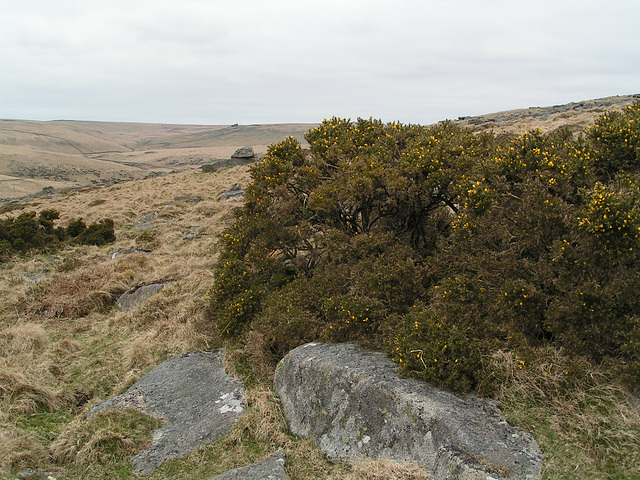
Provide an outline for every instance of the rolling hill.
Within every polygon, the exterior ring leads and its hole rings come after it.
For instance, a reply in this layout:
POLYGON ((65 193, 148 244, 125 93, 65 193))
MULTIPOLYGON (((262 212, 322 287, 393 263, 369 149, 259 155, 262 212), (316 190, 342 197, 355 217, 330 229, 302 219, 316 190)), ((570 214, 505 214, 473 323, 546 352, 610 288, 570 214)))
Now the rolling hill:
MULTIPOLYGON (((225 347, 230 357, 228 369, 247 382, 247 413, 231 434, 154 473, 149 480, 206 479, 286 447, 290 478, 361 480, 427 478, 416 474, 413 466, 381 462, 331 463, 311 442, 289 435, 278 400, 271 388, 274 358, 264 355, 265 337, 253 331, 243 344, 224 340, 208 314, 216 264, 221 252, 220 232, 233 221, 232 211, 243 204, 242 198, 221 199, 221 194, 237 182, 244 188, 250 180, 249 166, 241 165, 204 174, 197 166, 229 155, 240 146, 250 145, 261 154, 269 144, 291 135, 299 139, 312 125, 197 126, 61 121, 45 122, 0 120, 0 197, 24 197, 4 210, 3 218, 52 208, 61 214, 55 225, 65 226, 81 216, 87 224, 107 217, 115 221, 116 241, 104 247, 69 244, 59 250, 12 257, 0 265, 0 401, 0 478, 15 478, 19 470, 71 480, 132 478, 130 458, 150 435, 139 420, 109 415, 103 424, 85 419, 87 411, 99 402, 119 394, 168 357, 179 353, 225 347), (172 284, 133 310, 121 311, 115 304, 121 294, 139 286, 166 282, 172 284), (48 186, 74 190, 28 197, 48 186), (154 176, 150 172, 174 172, 179 173, 154 176), (92 183, 104 188, 78 188, 92 183)), ((550 350, 526 368, 506 353, 500 357, 511 380, 503 385, 502 408, 512 423, 534 432, 545 454, 544 479, 639 478, 640 406, 601 369, 586 363, 569 363, 560 351, 550 350), (562 365, 581 365, 590 372, 585 383, 562 365), (559 388, 552 396, 544 393, 559 388)), ((577 131, 608 110, 622 109, 638 96, 629 95, 549 107, 536 107, 454 120, 477 131, 520 132, 535 128, 547 131, 563 126, 577 131)))
POLYGON ((50 121, 0 120, 0 198, 16 198, 41 192, 43 188, 50 187, 54 189, 75 188, 91 185, 107 185, 121 181, 142 178, 153 172, 161 174, 194 168, 216 159, 227 158, 239 147, 252 146, 257 153, 264 153, 269 145, 289 136, 303 140, 303 134, 313 125, 305 124, 209 126, 67 121, 50 121))

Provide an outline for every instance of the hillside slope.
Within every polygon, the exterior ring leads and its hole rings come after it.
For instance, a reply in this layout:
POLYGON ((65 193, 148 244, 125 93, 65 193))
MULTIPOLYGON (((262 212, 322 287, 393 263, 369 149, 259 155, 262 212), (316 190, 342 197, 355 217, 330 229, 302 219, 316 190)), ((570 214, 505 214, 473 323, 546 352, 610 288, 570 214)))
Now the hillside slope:
MULTIPOLYGON (((129 457, 150 435, 140 419, 109 415, 103 424, 84 419, 91 406, 126 390, 145 373, 172 355, 195 349, 212 349, 225 345, 230 355, 229 369, 247 381, 248 410, 231 435, 157 471, 149 480, 207 479, 286 447, 288 458, 287 471, 291 478, 364 480, 425 478, 410 467, 378 462, 353 465, 331 464, 310 442, 289 435, 277 400, 270 388, 273 362, 257 347, 261 342, 258 332, 244 345, 223 342, 207 315, 214 268, 220 249, 217 235, 233 221, 232 210, 244 204, 241 199, 222 201, 219 196, 236 182, 245 187, 250 180, 248 166, 237 166, 208 175, 193 167, 179 173, 75 191, 58 192, 23 200, 9 216, 21 211, 55 209, 61 213, 55 224, 64 226, 81 216, 87 224, 108 217, 114 219, 117 241, 105 247, 72 245, 54 254, 36 254, 0 263, 0 478, 14 478, 17 471, 29 469, 54 473, 54 478, 81 479, 132 478, 129 457), (137 285, 170 281, 175 283, 127 313, 114 306, 118 295, 137 285), (117 250, 142 249, 149 251, 112 256, 117 250)), ((29 133, 6 133, 0 148, 32 149, 28 152, 57 151, 63 166, 70 157, 89 162, 101 161, 122 173, 120 161, 131 161, 130 168, 173 168, 172 162, 194 160, 205 150, 231 152, 241 144, 265 145, 292 126, 201 127, 49 122, 50 131, 40 136, 33 121, 15 127, 29 133), (111 162, 95 159, 92 155, 118 159, 111 162)), ((598 437, 633 456, 640 434, 638 413, 618 399, 625 397, 603 372, 593 371, 595 386, 576 395, 537 401, 538 385, 522 381, 504 395, 512 395, 510 417, 531 431, 544 419, 549 420, 537 429, 546 435, 546 478, 615 478, 593 475, 607 450, 588 451, 588 438, 598 437), (583 435, 569 442, 564 436, 571 426, 583 435), (547 410, 550 400, 556 407, 547 410)), ((534 121, 568 125, 602 113, 603 106, 594 106, 593 110, 550 111, 548 118, 532 118, 529 109, 462 120, 475 128, 528 130, 534 121)), ((547 382, 565 383, 564 372, 546 376, 563 358, 558 352, 551 352, 534 367, 547 382)), ((516 363, 505 362, 512 378, 527 378, 516 363)), ((615 109, 633 101, 631 96, 609 104, 615 109)), ((299 125, 300 133, 310 127, 299 125)))
MULTIPOLYGON (((227 158, 239 147, 252 146, 257 153, 264 153, 268 145, 292 135, 304 144, 303 136, 314 124, 232 125, 212 126, 73 121, 54 121, 0 120, 0 198, 15 198, 38 193, 48 186, 57 189, 110 184, 121 181, 142 178, 153 172, 163 174, 175 171, 183 171, 220 158, 227 158)), ((526 131, 531 129, 552 130, 564 125, 575 132, 585 127, 606 110, 618 110, 631 103, 639 95, 625 95, 545 107, 533 107, 458 119, 456 123, 477 130, 490 129, 496 133, 526 131)))
POLYGON ((39 192, 47 186, 56 189, 97 184, 107 185, 118 181, 142 178, 152 172, 163 173, 186 170, 220 158, 227 158, 239 147, 252 146, 257 153, 264 153, 268 145, 291 135, 303 141, 303 133, 313 125, 301 124, 210 126, 64 121, 43 122, 15 120, 0 120, 0 198, 19 197, 39 192))
POLYGON ((490 129, 496 133, 520 133, 531 130, 536 129, 546 132, 562 127, 568 127, 571 131, 576 132, 592 124, 595 118, 610 110, 620 110, 626 106, 640 99, 640 94, 616 96, 573 102, 566 104, 543 107, 532 107, 492 113, 470 117, 461 117, 456 121, 459 125, 478 130, 490 129))

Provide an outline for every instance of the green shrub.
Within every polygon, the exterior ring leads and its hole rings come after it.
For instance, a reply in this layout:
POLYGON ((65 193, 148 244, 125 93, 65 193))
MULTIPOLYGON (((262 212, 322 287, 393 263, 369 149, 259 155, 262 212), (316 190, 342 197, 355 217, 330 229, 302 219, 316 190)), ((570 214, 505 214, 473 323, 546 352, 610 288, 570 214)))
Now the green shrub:
POLYGON ((74 240, 80 244, 101 246, 112 242, 116 240, 114 229, 114 224, 113 220, 107 218, 96 223, 92 223, 78 235, 74 240))
POLYGON ((66 227, 57 227, 53 224, 59 217, 59 213, 55 210, 44 210, 37 214, 32 211, 22 213, 16 217, 10 217, 0 220, 0 258, 7 258, 14 254, 24 254, 30 251, 51 251, 55 250, 70 237, 83 244, 103 245, 115 240, 113 220, 106 219, 87 227, 81 219, 74 220, 66 227))
POLYGON ((628 173, 638 172, 640 168, 640 108, 637 103, 627 106, 623 112, 609 112, 595 121, 593 126, 587 131, 595 156, 595 165, 601 177, 606 180, 612 179, 615 174, 622 170, 628 173))
POLYGON ((37 215, 32 211, 22 213, 16 217, 11 217, 0 220, 0 241, 2 245, 0 252, 4 252, 4 257, 14 253, 25 253, 30 250, 39 249, 50 250, 56 248, 59 239, 58 234, 53 225, 54 221, 59 218, 59 213, 54 210, 44 210, 37 215))
POLYGON ((403 372, 421 378, 439 387, 463 392, 475 389, 483 378, 482 359, 491 351, 489 343, 475 338, 470 330, 458 325, 444 322, 439 319, 423 305, 417 305, 413 310, 402 318, 387 345, 391 358, 400 365, 403 372))
POLYGON ((78 237, 87 227, 85 222, 80 218, 71 221, 66 228, 66 233, 69 237, 74 238, 78 237))
POLYGON ((524 352, 550 345, 596 361, 619 365, 619 376, 629 385, 639 385, 640 358, 637 287, 640 283, 640 230, 638 150, 640 103, 618 114, 606 114, 579 138, 562 129, 546 134, 536 131, 516 136, 475 135, 447 121, 431 127, 359 119, 355 122, 333 117, 307 133, 308 151, 291 138, 270 147, 263 161, 252 167, 245 205, 236 212, 236 222, 222 234, 223 251, 216 267, 210 314, 223 335, 238 336, 259 331, 265 347, 277 358, 301 342, 313 340, 356 340, 384 348, 409 372, 456 391, 490 391, 489 372, 483 360, 500 351, 524 352))

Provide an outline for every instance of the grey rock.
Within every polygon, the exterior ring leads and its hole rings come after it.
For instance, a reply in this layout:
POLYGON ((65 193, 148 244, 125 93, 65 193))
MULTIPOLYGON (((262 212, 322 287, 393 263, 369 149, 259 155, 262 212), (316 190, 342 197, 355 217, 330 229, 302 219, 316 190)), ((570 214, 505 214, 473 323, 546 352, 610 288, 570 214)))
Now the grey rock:
POLYGON ((175 282, 168 282, 164 283, 159 283, 148 285, 133 287, 118 298, 116 303, 121 310, 125 311, 129 311, 135 306, 143 303, 151 296, 156 294, 166 286, 173 284, 175 282))
POLYGON ((211 162, 211 163, 202 164, 201 167, 203 173, 213 173, 217 171, 219 167, 217 167, 215 162, 211 162))
POLYGON ((217 160, 213 162, 207 163, 202 165, 201 168, 204 173, 214 173, 223 168, 233 167, 233 166, 250 164, 258 160, 258 158, 253 156, 248 158, 237 158, 223 159, 217 160))
POLYGON ((280 450, 260 461, 246 467, 234 469, 212 478, 211 480, 288 480, 289 478, 284 468, 286 464, 286 455, 284 451, 280 450))
POLYGON ((21 480, 55 480, 57 476, 62 474, 58 472, 45 472, 33 470, 24 470, 17 473, 16 477, 21 480))
POLYGON ((431 473, 430 480, 502 480, 506 477, 504 477, 487 466, 481 464, 475 459, 461 451, 452 447, 444 447, 438 450, 436 458, 435 465, 431 473))
POLYGON ((200 202, 201 198, 197 196, 189 197, 191 196, 175 196, 174 199, 175 202, 188 202, 196 204, 200 202))
POLYGON ((151 249, 145 249, 135 248, 123 249, 117 248, 110 252, 110 258, 113 259, 121 255, 125 255, 143 253, 151 253, 151 249))
POLYGON ((244 193, 244 191, 240 185, 240 184, 236 183, 226 191, 220 196, 220 200, 226 200, 236 198, 242 196, 244 193))
POLYGON ((155 218, 158 214, 146 214, 141 217, 135 224, 136 227, 141 228, 145 228, 153 225, 155 218))
POLYGON ((236 198, 241 197, 244 193, 244 191, 238 183, 235 183, 233 186, 226 191, 220 196, 220 200, 227 200, 236 198))
POLYGON ((635 408, 639 415, 640 415, 640 391, 635 391, 637 392, 632 392, 630 395, 630 403, 633 408, 635 408))
POLYGON ((182 240, 187 241, 192 240, 203 237, 203 235, 199 234, 188 234, 184 236, 183 235, 182 240))
POLYGON ((132 458, 133 470, 136 475, 149 475, 165 461, 185 456, 202 445, 212 442, 228 433, 245 407, 244 390, 242 384, 225 373, 223 366, 223 354, 221 350, 211 352, 190 352, 172 357, 144 376, 123 394, 103 402, 92 409, 86 417, 90 418, 100 411, 111 409, 136 408, 154 417, 163 419, 165 424, 153 432, 151 446, 132 458))
POLYGON ((46 267, 41 273, 31 276, 30 277, 27 273, 23 273, 23 274, 27 279, 28 280, 32 282, 38 282, 40 279, 44 278, 49 271, 46 267))
POLYGON ((273 386, 282 402, 284 413, 293 434, 314 438, 330 460, 357 460, 386 458, 403 463, 414 462, 427 469, 434 469, 440 447, 462 452, 478 464, 490 466, 495 478, 500 478, 500 472, 507 472, 505 479, 535 479, 540 477, 542 458, 539 446, 528 432, 510 426, 494 403, 472 396, 460 396, 437 389, 418 379, 399 378, 395 366, 383 353, 363 350, 352 344, 308 344, 292 350, 278 365, 273 386))
POLYGON ((231 156, 231 158, 236 159, 236 158, 241 159, 255 158, 255 154, 253 148, 249 146, 245 146, 236 150, 231 156))

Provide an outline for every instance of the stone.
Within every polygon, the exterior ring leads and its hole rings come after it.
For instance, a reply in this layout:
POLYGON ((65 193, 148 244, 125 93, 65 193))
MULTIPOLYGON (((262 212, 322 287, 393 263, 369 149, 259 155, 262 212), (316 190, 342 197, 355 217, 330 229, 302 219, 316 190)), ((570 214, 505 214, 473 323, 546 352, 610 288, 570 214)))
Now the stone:
POLYGON ((161 464, 171 459, 183 457, 204 444, 210 443, 228 433, 245 407, 244 389, 242 383, 227 375, 223 366, 223 351, 217 350, 213 352, 196 351, 174 356, 150 371, 123 394, 103 402, 92 409, 86 417, 90 418, 100 411, 111 409, 134 408, 154 417, 163 419, 165 424, 152 433, 153 439, 149 448, 132 457, 133 470, 136 475, 149 475, 161 464))
POLYGON ((502 480, 505 478, 497 472, 493 471, 487 466, 480 464, 473 458, 461 451, 452 447, 444 447, 439 449, 436 457, 435 464, 430 476, 430 480, 502 480))
POLYGON ((134 248, 124 249, 117 248, 110 252, 110 258, 113 259, 121 255, 125 255, 143 253, 151 253, 151 250, 149 249, 134 248))
POLYGON ((474 462, 490 469, 494 478, 530 480, 540 478, 542 456, 539 446, 528 432, 510 426, 494 403, 472 396, 461 396, 437 389, 418 379, 399 378, 396 366, 381 352, 364 350, 352 343, 327 345, 311 343, 294 349, 278 365, 274 380, 274 389, 281 400, 284 413, 292 433, 314 439, 332 461, 358 461, 385 458, 402 463, 415 463, 430 471, 434 468, 441 448, 459 451, 474 462))
POLYGON ((635 391, 630 394, 630 403, 633 408, 638 412, 638 415, 640 415, 640 391, 635 391))
POLYGON ((21 480, 56 480, 56 477, 63 474, 56 472, 44 472, 33 470, 24 470, 17 473, 16 477, 21 480))
POLYGON ((201 198, 197 196, 175 196, 174 199, 175 202, 188 202, 196 204, 200 202, 201 198))
POLYGON ((255 154, 253 148, 249 146, 245 146, 236 150, 231 156, 232 159, 245 159, 254 158, 255 154))
POLYGON ((188 234, 180 238, 184 241, 188 241, 203 237, 203 235, 199 234, 188 234))
POLYGON ((284 451, 280 450, 260 461, 246 467, 238 468, 214 477, 209 480, 288 480, 289 478, 284 468, 286 464, 286 455, 284 451))
POLYGON ((49 269, 45 268, 42 272, 32 276, 30 276, 26 273, 23 272, 23 275, 31 282, 37 282, 41 279, 44 278, 49 271, 49 269))
POLYGON ((137 305, 144 303, 149 297, 156 294, 166 286, 173 284, 175 282, 167 282, 165 283, 159 283, 141 286, 137 286, 130 289, 119 297, 116 302, 119 308, 124 311, 128 311, 137 305))
POLYGON ((152 226, 154 222, 157 215, 157 213, 153 214, 146 214, 141 217, 135 224, 136 227, 140 228, 144 228, 152 226))
POLYGON ((214 173, 223 168, 234 167, 232 166, 243 165, 253 163, 259 159, 254 156, 246 158, 238 158, 222 159, 212 162, 201 165, 201 168, 204 173, 214 173))
POLYGON ((244 194, 244 191, 238 183, 235 183, 233 186, 226 191, 220 196, 220 200, 228 200, 240 197, 244 194))

